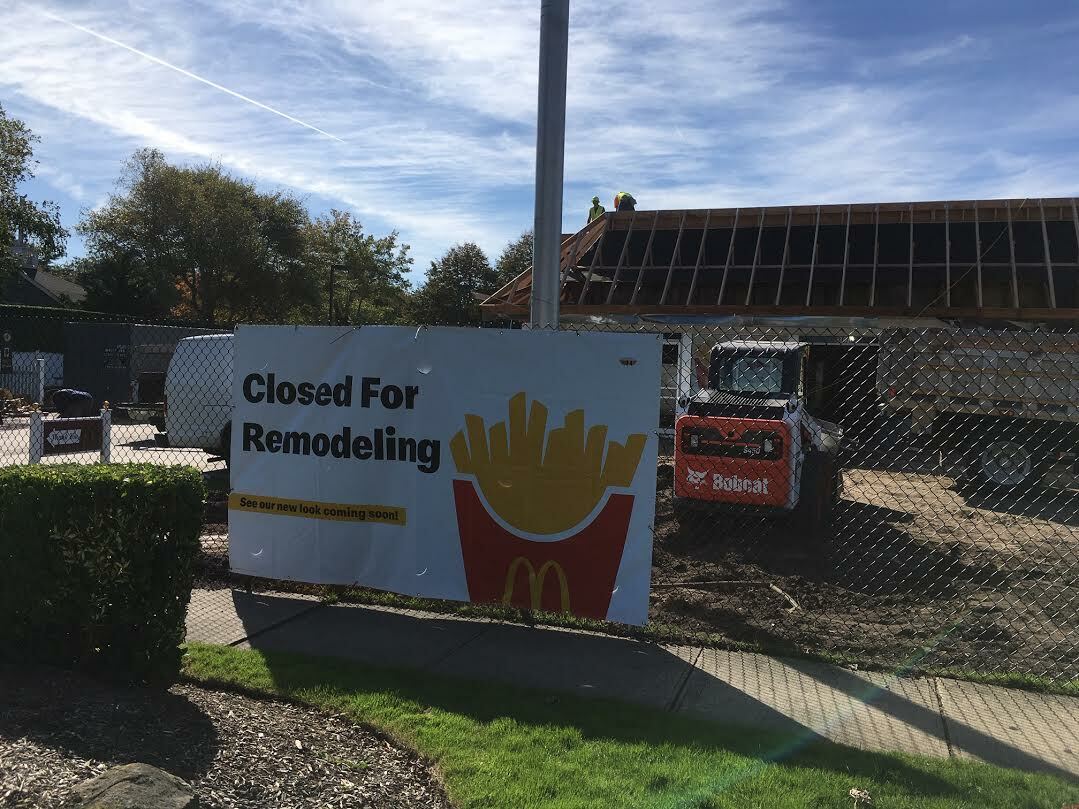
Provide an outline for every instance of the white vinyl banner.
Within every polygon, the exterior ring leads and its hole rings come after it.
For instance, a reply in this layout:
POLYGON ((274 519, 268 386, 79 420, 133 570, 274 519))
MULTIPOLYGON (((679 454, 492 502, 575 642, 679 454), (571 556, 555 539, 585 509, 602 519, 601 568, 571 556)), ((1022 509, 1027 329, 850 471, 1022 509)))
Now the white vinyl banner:
POLYGON ((642 625, 647 619, 655 500, 661 340, 658 335, 449 328, 240 326, 235 336, 230 517, 230 566, 236 573, 325 584, 355 584, 423 597, 509 604, 642 625))

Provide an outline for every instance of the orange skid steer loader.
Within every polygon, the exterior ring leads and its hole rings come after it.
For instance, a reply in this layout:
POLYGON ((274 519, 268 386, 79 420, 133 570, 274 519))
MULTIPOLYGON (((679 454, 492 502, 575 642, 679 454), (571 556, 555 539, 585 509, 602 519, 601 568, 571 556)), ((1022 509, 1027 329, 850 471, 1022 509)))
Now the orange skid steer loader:
POLYGON ((719 504, 789 513, 797 517, 791 529, 814 540, 823 537, 842 489, 839 455, 843 431, 836 425, 813 417, 805 409, 805 367, 809 346, 803 343, 734 341, 717 344, 711 351, 707 385, 690 400, 687 411, 675 423, 674 486, 675 506, 682 514, 691 506, 719 504))

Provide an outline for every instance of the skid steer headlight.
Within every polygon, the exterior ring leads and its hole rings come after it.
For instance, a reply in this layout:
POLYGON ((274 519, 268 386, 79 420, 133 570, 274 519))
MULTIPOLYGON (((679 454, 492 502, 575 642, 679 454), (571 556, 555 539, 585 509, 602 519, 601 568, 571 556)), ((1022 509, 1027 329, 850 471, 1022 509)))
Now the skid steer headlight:
POLYGON ((689 437, 689 446, 694 449, 697 449, 699 446, 699 436, 695 434, 691 434, 689 437))

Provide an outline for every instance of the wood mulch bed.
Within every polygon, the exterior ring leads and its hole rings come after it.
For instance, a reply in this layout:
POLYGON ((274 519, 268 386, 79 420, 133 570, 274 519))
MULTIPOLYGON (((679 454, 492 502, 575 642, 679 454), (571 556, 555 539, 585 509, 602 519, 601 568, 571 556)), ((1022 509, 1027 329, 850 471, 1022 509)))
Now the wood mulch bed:
POLYGON ((427 762, 381 735, 340 715, 329 715, 298 706, 205 689, 182 683, 165 690, 119 688, 60 670, 0 664, 0 807, 71 807, 71 788, 112 766, 139 761, 156 766, 189 781, 206 809, 299 809, 309 807, 451 807, 441 783, 427 762))

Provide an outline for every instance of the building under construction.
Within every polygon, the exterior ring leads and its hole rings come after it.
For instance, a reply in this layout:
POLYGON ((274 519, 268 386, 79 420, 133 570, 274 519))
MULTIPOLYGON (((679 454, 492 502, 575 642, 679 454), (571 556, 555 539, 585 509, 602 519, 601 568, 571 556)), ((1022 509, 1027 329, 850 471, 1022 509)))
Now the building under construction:
MULTIPOLYGON (((646 211, 609 213, 563 241, 561 256, 561 313, 565 321, 591 317, 625 321, 733 315, 916 318, 963 320, 1079 321, 1079 217, 1075 198, 1056 198, 646 211)), ((527 271, 488 298, 481 307, 492 316, 527 316, 532 274, 527 271)))
MULTIPOLYGON (((895 387, 877 369, 917 365, 920 383, 903 386, 903 395, 934 403, 932 413, 959 411, 1008 416, 1063 407, 1069 420, 1079 421, 1074 397, 1041 401, 1049 388, 1037 381, 1045 374, 1026 344, 1016 345, 1016 330, 1039 324, 1053 332, 1071 332, 1079 322, 1079 217, 1076 200, 1055 198, 622 212, 610 213, 563 239, 561 254, 561 320, 566 326, 655 332, 664 336, 660 424, 669 431, 685 403, 704 382, 708 353, 719 339, 780 339, 811 343, 807 394, 817 413, 850 425, 849 411, 870 412, 882 391, 895 387), (968 347, 962 358, 924 350, 925 341, 947 332, 968 347), (1024 395, 984 394, 1001 386, 996 375, 1005 365, 1009 381, 1024 385, 1024 395), (940 393, 946 388, 981 391, 972 401, 955 402, 940 393), (880 347, 899 345, 907 359, 880 358, 880 347)), ((481 307, 489 318, 527 319, 532 277, 528 270, 486 299, 481 307)), ((1058 366, 1071 368, 1079 337, 1061 334, 1051 353, 1058 366)), ((1073 370, 1063 376, 1073 385, 1073 370)))

